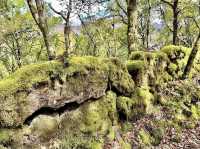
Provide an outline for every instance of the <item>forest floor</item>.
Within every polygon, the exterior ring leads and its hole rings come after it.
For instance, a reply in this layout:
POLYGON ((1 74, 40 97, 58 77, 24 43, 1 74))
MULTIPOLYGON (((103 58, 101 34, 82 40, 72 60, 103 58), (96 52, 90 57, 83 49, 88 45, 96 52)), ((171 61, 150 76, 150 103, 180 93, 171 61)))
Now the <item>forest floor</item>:
MULTIPOLYGON (((147 117, 144 117, 131 124, 133 126, 132 130, 130 130, 124 134, 123 133, 122 138, 130 143, 132 147, 130 148, 135 149, 200 149, 200 121, 198 122, 194 128, 190 129, 182 129, 177 138, 177 133, 175 128, 167 128, 165 132, 159 145, 155 146, 143 146, 138 138, 139 131, 142 129, 148 132, 149 126, 152 121, 154 118, 150 116, 145 116, 147 117)), ((119 141, 115 140, 115 141, 107 143, 105 146, 105 149, 122 149, 122 147, 120 145, 119 141)))

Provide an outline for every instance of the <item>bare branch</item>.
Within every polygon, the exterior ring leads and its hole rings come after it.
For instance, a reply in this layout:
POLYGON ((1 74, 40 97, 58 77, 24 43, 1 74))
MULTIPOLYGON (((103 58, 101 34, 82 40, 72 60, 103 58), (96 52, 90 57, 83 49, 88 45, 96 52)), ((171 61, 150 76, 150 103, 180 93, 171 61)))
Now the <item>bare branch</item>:
POLYGON ((161 2, 162 2, 172 7, 173 7, 173 4, 168 1, 164 0, 161 0, 161 2))

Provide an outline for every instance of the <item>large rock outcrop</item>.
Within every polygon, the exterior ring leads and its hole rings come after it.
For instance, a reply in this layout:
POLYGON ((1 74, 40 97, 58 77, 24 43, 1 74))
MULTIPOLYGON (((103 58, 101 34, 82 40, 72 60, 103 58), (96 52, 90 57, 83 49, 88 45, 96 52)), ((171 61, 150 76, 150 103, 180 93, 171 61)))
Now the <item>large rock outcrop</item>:
POLYGON ((38 148, 38 143, 50 139, 54 133, 59 133, 55 136, 65 137, 66 134, 73 135, 73 133, 86 134, 93 134, 97 135, 99 133, 101 137, 107 134, 112 127, 117 123, 117 117, 116 102, 117 94, 130 95, 134 92, 134 82, 128 72, 125 65, 116 59, 103 59, 91 57, 74 57, 69 60, 69 65, 67 68, 63 68, 62 64, 56 61, 30 65, 24 67, 13 74, 4 80, 0 81, 0 128, 9 136, 13 136, 5 142, 0 139, 0 143, 13 145, 17 148, 26 148, 33 147, 38 148), (16 135, 22 136, 18 138, 12 137, 16 135), (108 92, 114 90, 116 93, 108 92), (9 140, 14 140, 13 142, 9 142, 9 140))
MULTIPOLYGON (((179 125, 188 120, 193 124, 200 119, 199 104, 200 95, 199 82, 197 78, 195 83, 190 80, 181 81, 177 81, 181 76, 191 50, 187 48, 174 46, 167 46, 160 51, 155 52, 137 51, 132 53, 131 59, 124 64, 115 58, 107 59, 91 57, 73 57, 69 59, 69 66, 64 69, 62 63, 55 61, 29 65, 18 70, 7 78, 0 81, 0 149, 6 149, 11 148, 18 149, 27 149, 31 148, 35 149, 44 148, 53 149, 57 148, 66 149, 76 148, 97 149, 103 149, 104 143, 110 140, 118 140, 122 149, 128 149, 132 147, 122 138, 120 127, 127 121, 136 121, 142 117, 148 115, 152 115, 156 117, 156 121, 162 122, 163 125, 179 125), (167 118, 161 118, 158 113, 162 113, 162 109, 167 110, 167 118)), ((162 133, 152 133, 148 134, 148 139, 145 131, 141 131, 139 134, 141 141, 149 144, 159 144, 165 128, 157 122, 157 126, 161 127, 162 133)), ((193 77, 198 75, 200 69, 199 65, 195 65, 191 74, 193 77)))

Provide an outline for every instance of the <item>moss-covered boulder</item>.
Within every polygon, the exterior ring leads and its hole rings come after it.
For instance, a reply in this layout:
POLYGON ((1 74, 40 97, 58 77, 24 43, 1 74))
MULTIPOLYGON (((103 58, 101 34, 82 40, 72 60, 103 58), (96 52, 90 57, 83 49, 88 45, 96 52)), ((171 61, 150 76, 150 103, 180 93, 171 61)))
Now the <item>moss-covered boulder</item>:
POLYGON ((171 77, 166 70, 168 66, 169 62, 169 60, 166 54, 163 52, 158 51, 154 52, 138 51, 132 52, 130 59, 127 63, 127 67, 129 72, 136 83, 136 84, 138 87, 149 88, 149 86, 155 86, 172 79, 171 77))
POLYGON ((137 88, 132 96, 130 97, 119 96, 117 99, 117 107, 120 115, 124 117, 125 120, 133 120, 145 115, 146 114, 150 114, 152 111, 154 99, 154 96, 150 93, 148 89, 141 88, 137 88))
POLYGON ((178 46, 170 45, 168 46, 166 46, 161 49, 161 51, 167 54, 168 58, 170 61, 170 63, 168 67, 168 71, 173 77, 175 79, 181 78, 185 67, 187 63, 189 56, 191 52, 191 48, 187 48, 182 46, 178 46))
MULTIPOLYGON (((49 139, 57 143, 59 147, 64 149, 67 148, 71 149, 72 148, 102 149, 106 136, 109 136, 114 131, 113 127, 117 125, 118 119, 116 104, 116 99, 117 97, 115 93, 109 90, 106 95, 97 100, 93 101, 92 100, 84 102, 81 106, 75 109, 68 110, 59 116, 60 115, 40 115, 33 119, 29 126, 24 127, 21 132, 22 136, 23 136, 20 142, 23 142, 22 148, 28 148, 33 147, 38 148, 42 146, 50 147, 49 139)), ((115 134, 114 136, 113 140, 115 138, 115 134)))
MULTIPOLYGON (((127 61, 127 66, 128 70, 135 82, 137 86, 141 87, 153 87, 160 86, 160 84, 170 81, 174 80, 181 79, 184 70, 191 52, 191 48, 180 46, 169 45, 164 47, 159 51, 152 52, 146 51, 138 51, 132 52, 131 56, 129 61, 127 61)), ((193 67, 190 77, 198 76, 199 71, 200 67, 199 63, 200 57, 199 53, 198 53, 194 64, 193 67)))
POLYGON ((37 64, 30 65, 23 67, 7 78, 1 81, 0 82, 0 127, 17 127, 22 125, 28 117, 39 110, 43 107, 52 108, 53 111, 55 111, 66 104, 69 103, 75 102, 79 104, 89 99, 97 99, 105 95, 105 93, 109 86, 113 88, 120 93, 129 94, 134 91, 134 83, 127 71, 126 67, 118 60, 112 60, 90 57, 74 57, 69 59, 69 67, 63 68, 62 64, 56 61, 48 62, 37 64))
MULTIPOLYGON (((4 132, 0 133, 1 138, 0 142, 2 142, 8 146, 16 148, 39 148, 43 146, 50 147, 49 141, 53 139, 54 144, 58 144, 62 146, 66 146, 70 140, 67 136, 71 137, 72 140, 76 140, 77 135, 82 137, 78 139, 84 139, 88 137, 92 139, 89 148, 101 148, 105 137, 113 134, 112 126, 117 125, 118 121, 116 103, 117 95, 122 94, 127 96, 131 96, 135 89, 135 84, 128 72, 126 66, 117 59, 104 59, 92 57, 73 57, 69 59, 69 66, 64 69, 62 63, 55 61, 40 63, 26 66, 18 70, 7 78, 0 81, 0 127, 3 131, 7 129, 12 132, 11 139, 4 132)), ((83 142, 81 145, 84 146, 83 142)))

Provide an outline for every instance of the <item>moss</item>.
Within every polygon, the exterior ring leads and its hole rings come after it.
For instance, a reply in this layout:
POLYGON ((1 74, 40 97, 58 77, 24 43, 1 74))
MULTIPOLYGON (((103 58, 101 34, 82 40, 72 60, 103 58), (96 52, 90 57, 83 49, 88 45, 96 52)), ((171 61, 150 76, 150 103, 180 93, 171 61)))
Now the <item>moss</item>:
POLYGON ((146 71, 148 70, 145 68, 149 67, 144 63, 146 62, 139 60, 130 60, 128 61, 127 62, 127 68, 133 79, 136 84, 136 86, 140 87, 141 86, 148 86, 148 73, 146 71))
POLYGON ((140 143, 148 146, 151 145, 151 138, 150 134, 143 129, 142 128, 139 132, 138 137, 140 141, 140 143))
POLYGON ((132 148, 130 143, 127 142, 122 139, 121 140, 120 138, 119 143, 122 149, 131 149, 132 148))
POLYGON ((131 77, 131 76, 128 72, 126 65, 122 63, 122 62, 117 59, 113 59, 115 58, 111 59, 111 61, 109 61, 110 65, 109 66, 110 70, 109 68, 109 78, 112 88, 113 88, 118 92, 125 95, 130 95, 133 91, 134 93, 135 84, 131 77))
POLYGON ((131 57, 129 61, 128 60, 127 65, 129 72, 136 83, 137 86, 139 87, 144 86, 148 87, 149 86, 155 87, 171 79, 169 74, 166 71, 169 60, 167 56, 164 52, 158 51, 154 52, 140 51, 135 51, 137 52, 133 52, 131 57))
POLYGON ((126 120, 129 120, 135 116, 136 114, 134 110, 135 102, 133 99, 126 97, 119 97, 117 100, 117 106, 118 110, 126 116, 126 120))
POLYGON ((108 136, 106 136, 109 141, 113 141, 114 140, 116 135, 115 130, 112 126, 109 130, 108 134, 106 135, 108 136))
POLYGON ((145 65, 144 61, 138 60, 136 60, 132 61, 130 60, 126 62, 127 68, 129 72, 131 72, 137 70, 144 70, 145 69, 145 65))
POLYGON ((0 129, 0 144, 4 144, 4 145, 8 144, 11 140, 11 135, 9 131, 5 129, 0 129))
POLYGON ((154 96, 150 93, 148 89, 138 88, 135 93, 134 97, 132 98, 135 98, 137 102, 137 106, 138 104, 141 109, 138 110, 143 110, 140 112, 145 113, 149 113, 147 112, 151 111, 153 100, 154 102, 154 96))
MULTIPOLYGON (((62 129, 61 135, 62 134, 69 134, 76 139, 76 136, 88 136, 96 138, 96 141, 98 141, 105 137, 106 136, 110 137, 108 136, 112 133, 111 130, 112 126, 116 125, 116 124, 118 120, 117 116, 116 103, 116 94, 110 91, 105 95, 105 96, 95 101, 89 101, 83 104, 82 106, 75 110, 68 112, 63 115, 62 114, 61 121, 60 125, 62 129)), ((64 140, 69 141, 67 138, 64 140)))
POLYGON ((189 55, 191 51, 191 49, 186 47, 181 46, 169 45, 164 47, 160 50, 165 53, 172 58, 177 58, 181 59, 184 58, 184 57, 189 55))
POLYGON ((144 60, 146 55, 147 54, 144 54, 148 52, 140 51, 135 51, 131 53, 130 60, 144 60))
POLYGON ((198 106, 192 105, 191 108, 192 118, 196 120, 199 120, 200 118, 200 106, 196 105, 198 106))
POLYGON ((140 117, 148 113, 151 113, 153 108, 152 105, 154 98, 154 96, 150 93, 148 89, 138 88, 137 88, 131 98, 127 97, 125 97, 121 96, 117 98, 117 105, 118 111, 120 111, 125 117, 126 115, 125 119, 128 120, 134 119, 138 117, 140 117))
POLYGON ((109 70, 109 64, 107 63, 107 59, 99 58, 97 58, 90 56, 86 57, 73 57, 69 59, 69 68, 68 66, 65 70, 65 73, 69 75, 71 74, 72 75, 75 73, 73 72, 78 72, 80 73, 87 74, 89 70, 90 71, 92 70, 97 71, 101 71, 108 72, 109 70))
POLYGON ((63 149, 73 149, 71 148, 76 149, 103 149, 103 143, 101 141, 95 140, 97 139, 93 137, 81 136, 82 135, 76 136, 71 136, 69 133, 62 141, 60 145, 60 148, 63 149))
POLYGON ((163 138, 165 132, 163 128, 156 128, 152 130, 151 134, 153 139, 152 140, 152 144, 155 145, 159 145, 161 141, 163 138))
POLYGON ((35 119, 32 121, 30 128, 31 130, 31 133, 36 135, 37 136, 42 138, 40 139, 46 139, 51 137, 54 133, 58 131, 58 124, 59 126, 57 119, 53 117, 49 116, 41 115, 39 116, 35 119))
POLYGON ((61 64, 57 62, 53 61, 51 62, 47 62, 38 64, 34 64, 26 66, 18 70, 7 78, 1 81, 0 82, 0 97, 8 96, 18 91, 25 90, 28 88, 32 87, 33 84, 40 82, 47 81, 48 79, 48 72, 52 71, 56 69, 61 68, 61 64))
POLYGON ((191 52, 191 50, 192 49, 181 46, 178 46, 171 45, 164 47, 160 50, 165 53, 166 53, 170 61, 169 70, 172 72, 170 72, 173 76, 176 79, 180 78, 182 75, 185 67, 187 63, 187 61, 191 52), (172 67, 173 65, 173 69, 171 69, 172 67), (175 68, 177 69, 174 69, 175 68))
POLYGON ((117 122, 116 103, 116 95, 112 92, 108 92, 106 96, 101 99, 95 102, 89 103, 81 107, 82 114, 83 119, 80 125, 80 128, 82 132, 86 133, 90 133, 92 134, 98 132, 102 134, 106 134, 112 125, 115 125, 117 122))
POLYGON ((143 51, 135 51, 131 53, 130 60, 137 60, 148 61, 148 62, 152 59, 160 59, 167 60, 167 58, 165 54, 165 53, 158 51, 153 52, 143 51))
POLYGON ((175 76, 176 74, 176 70, 177 72, 178 66, 176 64, 172 63, 170 63, 170 65, 168 67, 169 70, 168 70, 171 75, 175 76))

